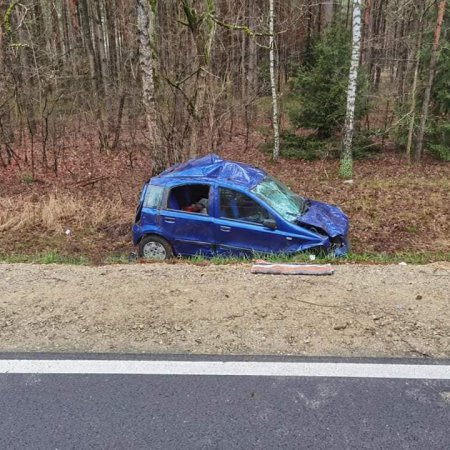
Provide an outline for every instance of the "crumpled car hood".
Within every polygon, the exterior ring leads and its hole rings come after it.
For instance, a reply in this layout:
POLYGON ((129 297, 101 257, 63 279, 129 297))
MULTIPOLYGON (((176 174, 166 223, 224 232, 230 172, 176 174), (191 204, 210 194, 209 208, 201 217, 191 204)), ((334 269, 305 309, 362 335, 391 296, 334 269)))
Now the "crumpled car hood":
POLYGON ((310 206, 307 212, 297 218, 296 221, 299 225, 303 224, 316 227, 326 232, 328 236, 332 238, 338 236, 346 236, 348 232, 349 224, 348 218, 339 207, 314 200, 307 200, 310 202, 310 206))

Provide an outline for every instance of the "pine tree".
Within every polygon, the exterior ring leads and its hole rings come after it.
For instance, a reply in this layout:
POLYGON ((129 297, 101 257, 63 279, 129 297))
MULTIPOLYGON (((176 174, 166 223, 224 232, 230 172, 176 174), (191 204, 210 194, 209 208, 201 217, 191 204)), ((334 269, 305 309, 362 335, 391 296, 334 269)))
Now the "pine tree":
POLYGON ((432 118, 429 122, 426 132, 426 138, 430 151, 440 159, 446 161, 450 161, 450 41, 447 36, 446 42, 442 45, 437 65, 435 78, 433 88, 431 95, 430 114, 432 118))
MULTIPOLYGON (((348 86, 348 76, 350 68, 351 42, 348 30, 341 25, 337 24, 327 30, 325 34, 317 40, 312 50, 312 62, 300 71, 294 80, 292 92, 299 100, 299 109, 290 112, 290 118, 294 125, 298 127, 316 129, 318 137, 322 139, 330 137, 343 126, 346 112, 346 94, 348 86)), ((356 116, 358 117, 362 114, 364 104, 363 100, 366 87, 364 74, 362 72, 358 79, 358 89, 361 93, 356 102, 356 116)))

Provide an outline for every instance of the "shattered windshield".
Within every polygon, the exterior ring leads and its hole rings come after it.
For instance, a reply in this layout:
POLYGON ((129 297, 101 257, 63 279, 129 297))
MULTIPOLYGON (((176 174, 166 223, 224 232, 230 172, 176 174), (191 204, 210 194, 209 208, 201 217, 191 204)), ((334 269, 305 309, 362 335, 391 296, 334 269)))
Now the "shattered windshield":
POLYGON ((298 215, 302 213, 303 205, 304 201, 303 198, 293 192, 287 187, 272 177, 266 177, 261 183, 254 187, 251 191, 263 200, 282 216, 286 220, 294 222, 298 215))

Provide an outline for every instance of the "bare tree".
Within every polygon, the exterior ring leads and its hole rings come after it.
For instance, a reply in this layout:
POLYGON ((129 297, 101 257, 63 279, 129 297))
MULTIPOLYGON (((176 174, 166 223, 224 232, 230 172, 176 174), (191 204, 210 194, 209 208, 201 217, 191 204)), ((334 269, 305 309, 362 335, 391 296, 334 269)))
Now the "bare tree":
POLYGON ((139 41, 139 61, 142 80, 143 100, 145 110, 147 129, 149 136, 150 153, 152 162, 152 169, 154 175, 166 168, 166 154, 158 119, 157 107, 155 97, 154 67, 152 50, 155 46, 153 41, 155 34, 154 9, 156 6, 156 0, 138 0, 138 17, 137 17, 139 41))
MULTIPOLYGON (((237 134, 245 133, 247 149, 252 143, 252 130, 258 123, 257 97, 270 95, 274 106, 271 115, 274 139, 273 158, 279 157, 279 131, 283 123, 280 92, 311 57, 312 43, 347 12, 349 29, 353 0, 163 0, 13 0, 0 2, 0 165, 15 162, 28 167, 32 173, 39 168, 56 170, 61 148, 78 148, 79 141, 112 151, 128 148, 148 148, 155 172, 170 164, 214 148, 226 139, 232 140, 237 134)), ((385 116, 385 129, 395 110, 413 112, 401 120, 399 130, 408 132, 408 120, 415 116, 411 141, 420 129, 424 133, 439 46, 436 40, 443 25, 436 26, 436 18, 427 14, 423 15, 421 48, 417 48, 417 23, 420 7, 429 8, 439 4, 441 17, 445 7, 442 0, 365 0, 361 62, 367 66, 372 91, 383 90, 370 104, 385 116), (426 66, 417 68, 417 51, 423 52, 425 37, 432 30, 436 30, 434 49, 423 89, 425 96, 421 114, 412 107, 419 100, 420 78, 426 66), (379 98, 394 88, 399 95, 380 106, 379 98)), ((352 105, 350 101, 346 125, 346 147, 353 132, 352 105)), ((367 128, 370 120, 377 121, 380 114, 366 115, 367 128)), ((423 134, 416 147, 416 154, 422 154, 423 134)))
POLYGON ((189 149, 189 157, 197 157, 199 141, 202 135, 202 130, 204 126, 206 100, 208 88, 208 77, 211 72, 211 60, 213 47, 216 31, 216 23, 213 18, 213 14, 215 10, 215 0, 182 0, 182 4, 186 19, 185 25, 189 28, 195 47, 195 56, 196 66, 193 75, 195 79, 195 84, 193 96, 190 102, 189 149))

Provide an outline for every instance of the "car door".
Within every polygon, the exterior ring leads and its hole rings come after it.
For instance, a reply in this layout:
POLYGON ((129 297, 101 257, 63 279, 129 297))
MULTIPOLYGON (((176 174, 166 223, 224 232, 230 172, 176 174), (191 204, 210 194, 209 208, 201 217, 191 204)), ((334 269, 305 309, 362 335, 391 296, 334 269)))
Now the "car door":
POLYGON ((268 219, 277 220, 266 207, 252 197, 241 191, 219 186, 216 196, 217 200, 216 217, 215 223, 217 252, 223 255, 250 255, 256 253, 271 253, 282 252, 290 243, 282 231, 264 226, 263 222, 268 219))
POLYGON ((192 256, 197 255, 212 256, 215 236, 211 214, 208 207, 202 212, 197 212, 189 211, 189 202, 194 203, 199 195, 206 196, 209 203, 212 193, 211 185, 203 184, 190 183, 177 185, 168 190, 166 201, 166 207, 160 210, 161 222, 161 228, 166 237, 172 245, 176 254, 192 256), (207 189, 207 194, 192 194, 200 191, 198 190, 207 189))

